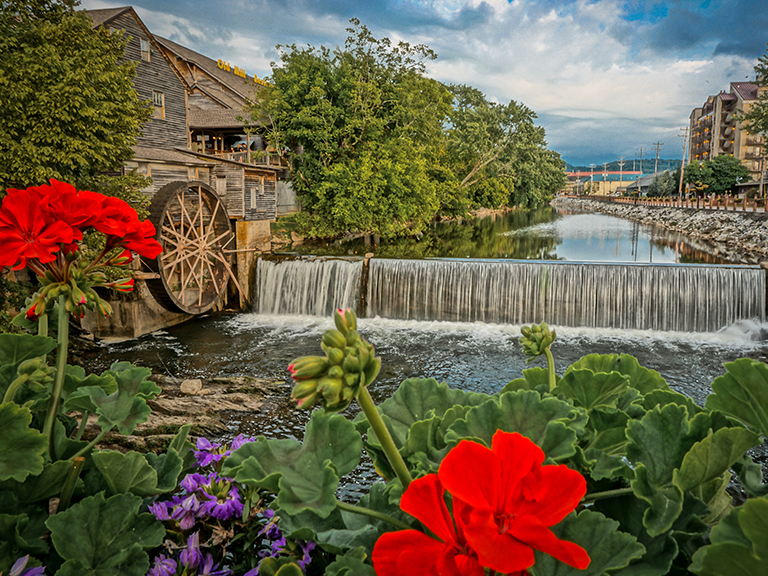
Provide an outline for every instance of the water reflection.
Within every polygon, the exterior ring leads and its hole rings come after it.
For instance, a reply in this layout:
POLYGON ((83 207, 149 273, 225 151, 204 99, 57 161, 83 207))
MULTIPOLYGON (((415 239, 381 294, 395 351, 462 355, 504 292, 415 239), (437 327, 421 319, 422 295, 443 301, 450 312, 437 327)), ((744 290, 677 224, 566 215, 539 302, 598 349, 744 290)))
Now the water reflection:
POLYGON ((305 254, 326 255, 360 255, 372 251, 375 256, 389 258, 416 258, 439 257, 462 258, 496 258, 609 262, 706 263, 715 264, 736 263, 721 256, 722 249, 714 244, 648 225, 602 214, 559 211, 549 207, 526 211, 517 210, 504 215, 497 215, 479 219, 434 223, 420 239, 404 239, 372 245, 360 239, 344 243, 306 243, 293 249, 305 254))

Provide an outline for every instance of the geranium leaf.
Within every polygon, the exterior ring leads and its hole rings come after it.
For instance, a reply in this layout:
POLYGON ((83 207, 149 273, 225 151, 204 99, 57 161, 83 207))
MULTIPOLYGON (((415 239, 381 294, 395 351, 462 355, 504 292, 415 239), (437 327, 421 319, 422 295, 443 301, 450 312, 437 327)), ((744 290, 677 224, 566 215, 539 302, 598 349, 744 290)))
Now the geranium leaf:
MULTIPOLYGON (((111 394, 117 390, 117 383, 113 376, 108 374, 104 374, 100 376, 95 374, 85 374, 85 370, 81 367, 68 365, 66 368, 65 378, 62 393, 62 398, 65 402, 74 391, 81 387, 88 386, 97 386, 102 388, 107 394, 111 394)), ((74 406, 70 407, 65 405, 65 410, 78 410, 82 412, 82 408, 74 406)))
POLYGON ((603 514, 584 509, 579 514, 571 513, 561 522, 550 529, 558 539, 574 542, 587 551, 591 560, 589 566, 582 571, 561 562, 552 557, 539 551, 535 552, 535 565, 528 570, 534 576, 579 576, 602 575, 608 571, 625 567, 633 560, 642 556, 646 550, 634 536, 617 530, 619 522, 605 517, 603 514))
POLYGON ((176 488, 178 479, 183 467, 183 460, 174 448, 169 447, 165 453, 159 455, 150 453, 144 455, 150 466, 155 470, 157 477, 156 492, 170 492, 176 488))
POLYGON ((149 568, 149 557, 145 550, 160 546, 165 534, 165 527, 150 513, 138 513, 142 500, 139 496, 127 494, 115 495, 106 500, 101 493, 84 499, 63 512, 50 517, 46 523, 51 532, 51 538, 56 550, 65 562, 61 569, 57 572, 58 576, 92 575, 97 576, 144 576, 149 568))
POLYGON ((22 483, 15 480, 8 480, 0 484, 0 491, 7 490, 13 492, 21 503, 28 504, 46 500, 59 495, 71 467, 71 461, 57 461, 52 463, 46 464, 41 474, 33 476, 28 476, 22 483))
POLYGON ((751 497, 761 497, 768 494, 768 484, 763 484, 763 479, 762 466, 754 462, 748 454, 744 454, 741 458, 734 463, 733 470, 737 473, 740 483, 751 497))
POLYGON ((606 373, 595 373, 590 370, 574 369, 568 371, 559 382, 552 394, 557 395, 562 394, 573 401, 574 405, 581 407, 588 411, 597 408, 608 410, 615 409, 619 397, 629 389, 628 378, 616 372, 606 373))
POLYGON ((294 558, 282 556, 284 557, 268 557, 261 561, 258 568, 258 572, 260 576, 304 576, 300 567, 295 562, 294 558))
POLYGON ((327 416, 316 410, 306 427, 303 444, 291 439, 274 440, 262 437, 239 448, 223 461, 221 475, 254 487, 266 488, 278 494, 278 505, 290 514, 295 514, 309 509, 323 518, 335 510, 335 493, 339 478, 355 468, 361 455, 362 439, 352 423, 342 416, 336 415, 327 416))
POLYGON ((654 390, 668 390, 669 386, 658 372, 640 366, 636 358, 626 354, 619 355, 613 354, 604 355, 596 354, 591 354, 582 358, 566 369, 566 374, 573 370, 590 370, 595 373, 609 373, 615 371, 629 377, 629 385, 644 395, 654 390))
POLYGON ((55 339, 47 337, 25 334, 0 334, 0 366, 6 365, 10 365, 14 367, 14 372, 16 367, 23 362, 29 359, 43 356, 56 349, 57 343, 55 339))
MULTIPOLYGON (((484 394, 464 391, 450 388, 446 383, 439 383, 434 379, 410 379, 402 382, 394 394, 377 407, 385 420, 395 443, 399 449, 404 444, 411 426, 416 422, 436 416, 441 417, 451 408, 458 405, 474 406, 487 401, 490 397, 484 394)), ((358 430, 362 432, 367 430, 368 425, 362 413, 356 420, 358 430)), ((375 445, 379 443, 369 438, 369 442, 375 445)))
POLYGON ((743 506, 734 509, 713 528, 710 537, 711 545, 702 547, 694 554, 693 561, 689 569, 700 576, 719 576, 723 574, 737 574, 741 576, 763 576, 768 568, 768 500, 764 497, 747 500, 743 506))
POLYGON ((658 406, 662 407, 669 404, 673 404, 686 407, 689 419, 694 417, 698 413, 704 410, 699 406, 690 398, 672 390, 653 390, 644 396, 642 404, 647 412, 658 406))
POLYGON ((763 436, 768 436, 768 365, 758 361, 744 358, 725 364, 726 374, 715 379, 712 384, 713 393, 708 396, 705 405, 707 409, 718 410, 736 418, 754 428, 763 436))
POLYGON ((94 463, 101 473, 114 494, 125 494, 132 493, 143 497, 157 494, 158 475, 154 468, 150 465, 142 454, 132 451, 124 454, 116 451, 107 450, 92 453, 94 463))
POLYGON ((68 459, 81 451, 88 445, 88 441, 77 441, 68 437, 66 429, 63 423, 58 419, 53 422, 52 443, 52 457, 57 460, 63 460, 68 459))
POLYGON ((73 392, 65 405, 65 409, 87 409, 99 414, 98 423, 104 430, 116 426, 119 432, 124 435, 130 435, 138 423, 147 421, 151 411, 144 399, 138 395, 140 382, 118 380, 118 391, 108 394, 100 386, 84 386, 73 392))
POLYGON ((29 409, 11 402, 0 404, 0 482, 11 478, 22 483, 30 475, 40 474, 43 470, 44 461, 43 456, 47 452, 48 444, 46 436, 29 426, 32 419, 32 415, 29 409))
MULTIPOLYGON (((516 379, 510 382, 502 389, 501 393, 519 390, 534 390, 542 394, 549 392, 549 370, 539 367, 522 370, 523 378, 516 379)), ((556 374, 556 382, 559 382, 560 376, 556 374)))
POLYGON ((144 367, 138 367, 129 362, 123 361, 119 361, 112 364, 109 370, 103 373, 104 376, 113 376, 120 386, 127 389, 137 389, 137 395, 145 399, 151 399, 159 395, 162 391, 160 387, 149 379, 151 375, 151 370, 144 367))
POLYGON ((743 428, 722 428, 694 445, 685 455, 679 470, 675 471, 673 481, 683 492, 689 491, 724 474, 743 454, 746 450, 761 443, 759 436, 751 431, 743 428))
POLYGON ((593 448, 601 450, 610 455, 623 454, 627 439, 625 431, 629 418, 624 412, 616 411, 609 412, 597 409, 590 411, 585 435, 586 443, 583 448, 593 448))
POLYGON ((376 572, 372 566, 363 562, 367 556, 365 549, 361 547, 350 551, 343 556, 337 556, 335 561, 328 565, 325 570, 325 576, 376 576, 376 572))
POLYGON ((583 431, 587 418, 586 414, 568 403, 553 397, 542 398, 536 391, 521 390, 502 394, 497 400, 494 399, 468 410, 465 417, 454 422, 445 434, 445 441, 453 446, 463 439, 479 439, 490 447, 492 438, 496 431, 517 432, 527 437, 540 446, 547 456, 554 459, 567 457, 575 454, 575 443, 578 435, 583 431))

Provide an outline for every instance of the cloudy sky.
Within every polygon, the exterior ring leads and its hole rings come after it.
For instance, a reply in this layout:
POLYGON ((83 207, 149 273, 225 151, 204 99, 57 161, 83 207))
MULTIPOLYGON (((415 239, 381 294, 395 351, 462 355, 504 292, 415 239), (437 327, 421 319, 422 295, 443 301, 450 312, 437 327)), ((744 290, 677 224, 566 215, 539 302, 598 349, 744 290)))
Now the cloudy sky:
MULTIPOLYGON (((426 44, 439 55, 429 66, 429 75, 444 82, 469 84, 482 90, 490 99, 500 102, 515 100, 536 111, 540 124, 546 128, 548 142, 569 164, 600 164, 624 157, 630 165, 642 148, 643 157, 654 157, 656 142, 662 143, 661 158, 682 158, 680 128, 687 125, 689 113, 710 95, 729 88, 729 82, 752 79, 757 57, 765 53, 768 40, 768 11, 763 0, 683 0, 655 3, 651 0, 379 0, 375 1, 327 0, 136 0, 132 5, 151 31, 215 59, 223 59, 261 78, 270 75, 270 63, 279 59, 276 44, 343 45, 349 18, 358 17, 377 37, 426 44)), ((81 0, 81 7, 91 9, 127 5, 110 0, 81 0)))

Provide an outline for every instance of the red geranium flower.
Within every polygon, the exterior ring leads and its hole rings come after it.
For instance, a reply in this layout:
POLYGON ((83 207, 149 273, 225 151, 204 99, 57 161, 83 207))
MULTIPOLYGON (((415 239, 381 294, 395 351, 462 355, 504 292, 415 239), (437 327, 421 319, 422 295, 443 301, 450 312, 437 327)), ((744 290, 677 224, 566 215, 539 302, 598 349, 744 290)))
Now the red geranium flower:
POLYGON ((101 207, 103 202, 107 197, 102 194, 85 190, 79 192, 73 185, 50 179, 51 186, 46 185, 34 188, 45 195, 40 207, 47 215, 51 221, 61 221, 72 227, 75 241, 82 240, 83 236, 82 231, 94 225, 101 216, 101 207))
POLYGON ((520 434, 497 431, 493 438, 491 449, 471 441, 463 441, 446 456, 438 471, 439 480, 454 497, 454 507, 458 499, 471 509, 463 531, 468 544, 476 553, 483 566, 504 574, 519 572, 534 565, 534 550, 539 550, 577 569, 584 569, 591 563, 587 552, 577 544, 559 539, 549 529, 574 510, 586 492, 586 482, 580 474, 564 465, 542 466, 546 455, 535 443, 520 434))
POLYGON ((68 224, 58 221, 51 221, 39 207, 40 203, 45 201, 45 192, 32 188, 25 190, 9 189, 0 209, 0 243, 3 247, 0 257, 0 266, 14 266, 17 270, 26 267, 28 259, 36 259, 41 263, 51 262, 56 259, 55 253, 60 249, 59 244, 73 242, 73 230, 68 224))
POLYGON ((467 544, 463 532, 465 520, 469 511, 461 502, 455 500, 453 505, 454 519, 450 515, 444 499, 444 490, 437 475, 431 474, 412 481, 401 500, 401 509, 419 520, 441 540, 436 540, 417 530, 408 530, 384 533, 377 541, 372 556, 377 576, 483 576, 484 570, 474 552, 467 544))

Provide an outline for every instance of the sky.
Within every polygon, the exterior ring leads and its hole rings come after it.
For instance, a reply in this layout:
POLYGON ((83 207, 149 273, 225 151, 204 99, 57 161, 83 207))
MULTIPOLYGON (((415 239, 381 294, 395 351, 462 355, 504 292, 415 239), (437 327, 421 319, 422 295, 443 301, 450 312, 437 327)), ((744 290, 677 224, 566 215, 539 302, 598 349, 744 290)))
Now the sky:
MULTIPOLYGON (((386 0, 367 1, 339 0, 136 0, 132 5, 152 33, 176 42, 214 59, 223 59, 261 78, 270 76, 272 63, 280 64, 276 44, 335 47, 345 43, 350 18, 358 18, 376 37, 427 45, 439 56, 427 65, 429 76, 445 83, 468 84, 483 91, 489 100, 502 103, 517 100, 536 112, 539 124, 545 128, 550 148, 560 153, 565 162, 577 165, 601 164, 623 158, 630 166, 641 157, 654 159, 658 142, 661 158, 682 158, 681 128, 687 125, 692 109, 702 105, 710 95, 729 90, 729 83, 755 79, 753 68, 768 44, 768 12, 766 0, 684 0, 655 3, 651 0, 386 0)), ((88 9, 124 6, 125 2, 106 0, 81 0, 81 7, 88 9)))

